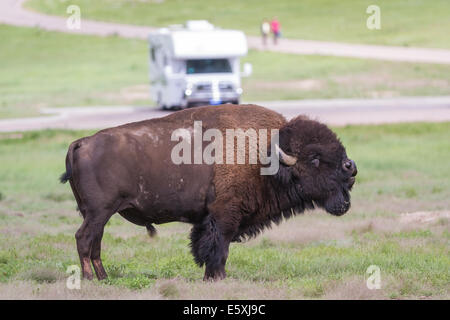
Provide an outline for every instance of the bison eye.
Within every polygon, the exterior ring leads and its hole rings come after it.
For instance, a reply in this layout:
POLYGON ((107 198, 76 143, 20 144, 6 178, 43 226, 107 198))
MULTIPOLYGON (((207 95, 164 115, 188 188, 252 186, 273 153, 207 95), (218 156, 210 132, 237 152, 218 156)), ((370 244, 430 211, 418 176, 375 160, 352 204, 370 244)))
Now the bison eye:
POLYGON ((312 160, 311 163, 317 168, 318 168, 320 163, 319 159, 316 158, 312 160))

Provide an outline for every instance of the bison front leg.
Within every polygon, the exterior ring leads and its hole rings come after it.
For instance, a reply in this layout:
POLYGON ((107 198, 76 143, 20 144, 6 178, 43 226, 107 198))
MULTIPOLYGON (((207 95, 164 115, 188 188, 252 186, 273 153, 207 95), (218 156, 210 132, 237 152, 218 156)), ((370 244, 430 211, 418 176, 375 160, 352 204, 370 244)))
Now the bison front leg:
POLYGON ((224 239, 222 239, 217 248, 218 248, 217 252, 214 257, 205 263, 206 267, 205 268, 205 272, 203 280, 206 281, 212 281, 221 280, 226 278, 226 273, 225 269, 226 261, 228 257, 228 254, 230 242, 224 239))
POLYGON ((228 255, 229 245, 232 238, 226 227, 209 214, 202 223, 194 225, 194 226, 191 232, 191 249, 195 259, 196 263, 200 266, 206 265, 204 280, 207 281, 212 280, 212 281, 224 279, 226 277, 225 266, 228 255))

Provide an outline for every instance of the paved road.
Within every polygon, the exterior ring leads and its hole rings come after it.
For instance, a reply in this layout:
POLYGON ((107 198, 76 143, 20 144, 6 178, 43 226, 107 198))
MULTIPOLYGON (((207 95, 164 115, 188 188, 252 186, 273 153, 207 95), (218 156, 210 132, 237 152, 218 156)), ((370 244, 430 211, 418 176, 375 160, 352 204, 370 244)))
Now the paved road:
MULTIPOLYGON (((340 126, 351 124, 374 124, 404 122, 427 121, 431 122, 450 121, 450 96, 446 97, 422 97, 387 99, 344 99, 322 100, 281 101, 261 102, 255 103, 274 110, 282 114, 288 119, 301 114, 305 114, 313 118, 331 125, 340 126)), ((48 128, 79 129, 98 129, 115 126, 126 123, 165 116, 170 113, 152 108, 124 106, 116 107, 91 107, 44 109, 45 117, 0 120, 0 132, 8 132, 47 129, 48 128)))
MULTIPOLYGON (((266 48, 263 48, 261 41, 258 37, 248 37, 249 48, 295 54, 307 54, 326 55, 384 60, 430 63, 450 64, 450 50, 419 48, 352 44, 309 40, 286 39, 282 39, 277 47, 272 45, 266 48)), ((155 30, 154 28, 140 26, 128 25, 87 20, 82 18, 80 30, 71 30, 66 27, 66 19, 62 17, 51 16, 26 10, 22 8, 22 3, 26 0, 0 0, 0 23, 20 26, 37 27, 48 30, 72 33, 88 34, 104 36, 115 34, 122 37, 145 39, 150 31, 155 30)))

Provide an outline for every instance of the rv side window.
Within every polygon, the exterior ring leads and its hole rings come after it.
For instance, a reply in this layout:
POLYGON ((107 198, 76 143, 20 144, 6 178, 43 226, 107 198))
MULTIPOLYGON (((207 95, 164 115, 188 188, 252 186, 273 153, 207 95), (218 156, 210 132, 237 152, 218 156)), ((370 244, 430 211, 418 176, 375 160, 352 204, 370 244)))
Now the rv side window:
POLYGON ((150 51, 152 61, 155 62, 156 60, 155 52, 155 48, 153 46, 150 51))
POLYGON ((197 59, 193 60, 187 60, 186 67, 186 74, 211 73, 231 73, 232 71, 231 64, 230 66, 229 60, 225 59, 197 59))

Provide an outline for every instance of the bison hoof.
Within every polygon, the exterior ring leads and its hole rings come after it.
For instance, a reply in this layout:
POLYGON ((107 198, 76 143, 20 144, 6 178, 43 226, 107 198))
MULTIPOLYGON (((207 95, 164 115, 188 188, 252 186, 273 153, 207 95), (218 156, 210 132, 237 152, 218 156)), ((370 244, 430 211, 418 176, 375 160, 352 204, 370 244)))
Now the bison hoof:
POLYGON ((91 273, 84 273, 83 275, 83 279, 89 280, 93 280, 93 274, 91 273))
POLYGON ((97 279, 100 281, 101 281, 108 278, 107 274, 105 273, 103 274, 97 275, 97 279))
POLYGON ((206 281, 213 282, 225 279, 226 278, 226 274, 225 271, 219 271, 215 272, 205 272, 205 274, 203 280, 206 281))

